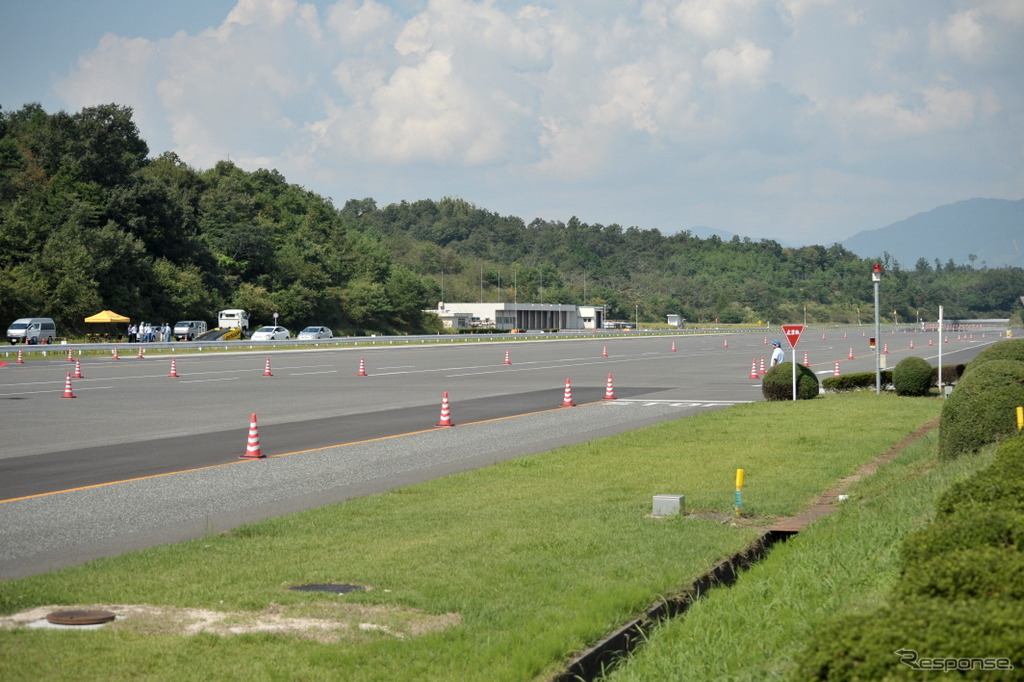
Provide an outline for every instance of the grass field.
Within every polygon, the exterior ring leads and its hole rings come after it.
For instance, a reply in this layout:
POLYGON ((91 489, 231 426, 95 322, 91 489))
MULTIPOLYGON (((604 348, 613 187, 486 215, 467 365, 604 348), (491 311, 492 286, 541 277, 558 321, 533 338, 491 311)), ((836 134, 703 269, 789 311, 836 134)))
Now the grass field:
MULTIPOLYGON (((553 675, 569 657, 748 544, 773 517, 795 513, 836 482, 938 415, 941 401, 863 393, 790 403, 755 403, 707 413, 374 496, 249 525, 224 534, 105 559, 46 575, 0 583, 0 614, 14 614, 33 607, 118 605, 125 617, 100 631, 74 632, 20 628, 0 630, 0 679, 21 680, 75 676, 79 679, 272 680, 531 680, 553 675), (653 494, 686 494, 687 512, 731 512, 736 468, 745 468, 744 518, 737 525, 686 516, 650 518, 653 494), (288 589, 310 583, 349 584, 368 588, 342 595, 288 589)), ((881 485, 876 497, 902 497, 903 486, 926 479, 934 463, 922 454, 920 463, 893 465, 904 477, 875 476, 861 486, 881 485)), ((715 628, 725 638, 740 627, 756 642, 760 631, 778 629, 763 619, 740 618, 732 627, 721 621, 715 628)), ((878 598, 884 579, 847 583, 844 590, 878 598)), ((868 561, 885 565, 886 556, 870 558, 874 544, 857 539, 868 561)), ((853 542, 851 529, 837 528, 835 543, 853 542)), ((909 504, 925 518, 927 493, 909 504)), ((772 552, 772 560, 800 545, 792 542, 772 552)), ((820 578, 811 562, 802 570, 820 578)), ((664 679, 641 672, 634 679, 664 679)))

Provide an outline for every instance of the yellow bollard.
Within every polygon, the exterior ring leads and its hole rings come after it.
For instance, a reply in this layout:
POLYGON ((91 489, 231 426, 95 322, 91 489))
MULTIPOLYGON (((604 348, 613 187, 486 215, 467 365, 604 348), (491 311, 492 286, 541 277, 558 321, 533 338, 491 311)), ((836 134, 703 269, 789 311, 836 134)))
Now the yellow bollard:
POLYGON ((736 484, 734 506, 734 512, 736 516, 740 516, 742 508, 742 491, 744 480, 744 469, 737 469, 735 482, 736 484))
POLYGON ((1024 427, 1024 407, 1018 406, 1016 409, 1017 422, 1017 426, 1019 431, 1024 427))

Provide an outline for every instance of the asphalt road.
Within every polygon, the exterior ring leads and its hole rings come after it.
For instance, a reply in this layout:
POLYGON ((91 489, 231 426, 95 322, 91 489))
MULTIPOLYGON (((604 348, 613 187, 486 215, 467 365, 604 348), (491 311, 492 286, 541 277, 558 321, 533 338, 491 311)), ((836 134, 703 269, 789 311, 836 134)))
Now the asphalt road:
MULTIPOLYGON (((711 333, 699 335, 503 342, 467 342, 448 345, 384 345, 373 348, 313 349, 264 352, 203 352, 175 358, 176 377, 170 377, 171 357, 82 358, 80 378, 71 378, 74 399, 66 398, 68 374, 76 370, 63 354, 0 368, 0 579, 28 575, 142 547, 219 532, 254 520, 364 495, 654 423, 761 398, 759 380, 751 379, 751 365, 771 356, 767 341, 781 335, 711 333), (245 452, 251 414, 256 414, 263 460, 238 459, 245 452), (439 428, 442 393, 448 393, 453 428, 439 428), (575 407, 563 407, 567 379, 575 407), (610 374, 615 400, 604 400, 610 374), (361 360, 367 376, 358 375, 361 360)), ((825 377, 839 360, 843 374, 874 369, 865 329, 808 329, 798 343, 797 358, 825 377)), ((890 367, 910 353, 936 362, 926 334, 884 332, 890 367)), ((944 363, 964 362, 996 335, 946 343, 944 363)))

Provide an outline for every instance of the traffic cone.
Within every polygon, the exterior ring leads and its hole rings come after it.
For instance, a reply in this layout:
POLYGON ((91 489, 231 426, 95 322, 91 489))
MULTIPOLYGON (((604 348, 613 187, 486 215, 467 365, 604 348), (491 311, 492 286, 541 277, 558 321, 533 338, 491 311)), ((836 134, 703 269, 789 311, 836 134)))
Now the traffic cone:
POLYGON ((883 353, 886 354, 889 352, 887 347, 887 343, 884 343, 883 346, 883 353))
POLYGON ((143 359, 144 357, 144 350, 142 345, 140 344, 138 347, 138 352, 136 358, 139 359, 143 359))
POLYGON ((112 359, 115 360, 119 360, 118 349, 115 345, 112 350, 112 359))
POLYGON ((176 370, 176 360, 172 357, 171 363, 170 372, 168 376, 170 378, 178 378, 179 376, 176 370))
POLYGON ((915 348, 913 339, 911 339, 909 344, 909 348, 910 350, 914 350, 915 348))
POLYGON ((79 379, 84 378, 81 372, 81 367, 80 360, 75 359, 75 370, 73 378, 79 379))
POLYGON ((767 336, 764 337, 763 345, 768 345, 768 343, 767 336))
POLYGON ((247 446, 244 454, 238 457, 240 459, 250 458, 251 459, 267 457, 262 453, 260 444, 256 413, 252 413, 250 423, 247 442, 247 446))
POLYGON ((511 365, 509 350, 506 350, 503 364, 506 365, 511 365))
POLYGON ((728 341, 726 337, 723 341, 723 348, 727 349, 728 347, 728 341))
POLYGON ((752 379, 760 379, 757 368, 756 358, 752 360, 751 372, 749 378, 752 379))
POLYGON ((575 406, 575 403, 573 402, 571 384, 569 377, 566 380, 563 400, 561 406, 564 407, 568 407, 575 406))
POLYGON ((804 367, 809 366, 808 355, 807 351, 806 353, 805 351, 804 356, 803 365, 806 366, 804 367))
POLYGON ((606 345, 603 345, 602 350, 602 357, 608 357, 607 349, 606 345))
POLYGON ((448 392, 443 392, 441 408, 439 421, 436 426, 441 427, 452 427, 454 425, 451 419, 449 399, 448 392))
POLYGON ((826 335, 824 332, 822 335, 822 339, 823 341, 826 340, 826 335))
POLYGON ((933 341, 930 337, 928 340, 928 346, 933 346, 933 341))
POLYGON ((23 356, 23 351, 19 348, 16 363, 19 364, 25 364, 25 362, 23 356))
POLYGON ((855 357, 853 348, 852 345, 849 349, 848 359, 854 359, 855 357))
POLYGON ((616 398, 614 394, 612 379, 612 374, 609 373, 607 377, 606 390, 603 400, 615 400, 616 398))
POLYGON ((671 348, 671 352, 677 352, 676 345, 674 341, 672 341, 671 348))
POLYGON ((357 376, 368 376, 365 369, 365 365, 364 358, 361 357, 360 359, 358 371, 357 376))
POLYGON ((69 348, 68 351, 67 357, 67 361, 72 362, 74 361, 72 349, 69 348))
POLYGON ((836 361, 835 363, 833 376, 837 377, 841 375, 840 372, 840 366, 839 361, 836 361))
POLYGON ((270 359, 271 358, 267 357, 265 363, 265 367, 264 371, 263 376, 268 377, 273 376, 271 370, 270 359))
POLYGON ((765 364, 765 360, 763 356, 762 356, 760 360, 760 374, 762 375, 766 373, 765 364))
POLYGON ((76 398, 72 391, 71 375, 69 372, 67 375, 64 392, 61 398, 76 398))
POLYGON ((848 338, 847 334, 848 333, 844 331, 843 339, 844 337, 844 339, 848 338))

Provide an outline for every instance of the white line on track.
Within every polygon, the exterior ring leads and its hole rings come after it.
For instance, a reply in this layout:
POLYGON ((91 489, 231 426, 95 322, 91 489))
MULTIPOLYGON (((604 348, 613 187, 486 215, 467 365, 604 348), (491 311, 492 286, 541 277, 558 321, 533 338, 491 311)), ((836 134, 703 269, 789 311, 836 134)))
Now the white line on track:
POLYGON ((289 376, 304 376, 309 375, 330 374, 337 373, 339 370, 324 370, 326 371, 310 372, 289 373, 289 376))
POLYGON ((224 377, 220 378, 204 379, 187 380, 179 382, 183 384, 188 383, 203 383, 212 382, 227 381, 231 381, 239 379, 239 377, 224 377))

